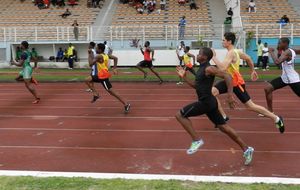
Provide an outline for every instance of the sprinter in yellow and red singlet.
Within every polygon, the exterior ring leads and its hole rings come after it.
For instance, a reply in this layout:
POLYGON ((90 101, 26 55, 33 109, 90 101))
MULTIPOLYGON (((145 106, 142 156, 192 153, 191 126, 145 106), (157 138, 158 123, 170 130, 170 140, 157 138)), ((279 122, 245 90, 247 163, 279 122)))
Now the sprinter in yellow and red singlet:
MULTIPOLYGON (((226 72, 230 74, 232 78, 233 87, 233 91, 239 100, 244 104, 247 109, 257 113, 262 114, 274 121, 276 127, 279 129, 280 133, 284 133, 285 128, 282 117, 276 115, 265 108, 261 106, 254 103, 251 99, 247 91, 246 92, 246 87, 245 82, 239 70, 240 64, 240 59, 245 60, 249 67, 251 71, 251 78, 254 82, 258 77, 256 71, 254 70, 254 66, 253 62, 249 56, 241 51, 234 48, 234 44, 236 39, 236 37, 234 33, 229 32, 224 34, 223 43, 223 47, 227 49, 228 52, 223 62, 220 62, 216 57, 216 53, 214 52, 213 60, 217 67, 226 72)), ((213 88, 212 91, 215 96, 217 96, 220 94, 228 93, 228 89, 224 80, 220 80, 213 88)), ((228 119, 221 105, 218 100, 218 107, 220 112, 227 121, 228 119)))
POLYGON ((160 79, 159 84, 162 84, 163 82, 162 78, 159 75, 154 69, 153 62, 155 60, 154 57, 154 50, 150 48, 150 42, 148 41, 146 41, 144 45, 144 49, 140 46, 141 53, 144 55, 144 60, 140 62, 137 64, 137 68, 144 73, 144 79, 146 79, 148 74, 143 68, 147 67, 148 68, 160 79))
MULTIPOLYGON (((96 54, 95 56, 91 48, 88 52, 89 53, 89 57, 88 58, 89 64, 92 68, 91 76, 92 82, 101 83, 105 89, 109 94, 113 96, 117 99, 124 105, 125 113, 128 113, 130 109, 130 104, 122 99, 112 88, 112 86, 109 80, 110 76, 111 78, 111 74, 109 71, 109 59, 113 59, 114 61, 114 65, 113 70, 114 74, 117 74, 117 65, 118 59, 117 57, 112 55, 108 55, 104 53, 105 49, 105 45, 102 43, 96 45, 96 54)), ((93 98, 92 102, 94 102, 99 98, 99 94, 98 93, 94 87, 94 85, 90 85, 89 87, 91 88, 94 95, 93 98)))

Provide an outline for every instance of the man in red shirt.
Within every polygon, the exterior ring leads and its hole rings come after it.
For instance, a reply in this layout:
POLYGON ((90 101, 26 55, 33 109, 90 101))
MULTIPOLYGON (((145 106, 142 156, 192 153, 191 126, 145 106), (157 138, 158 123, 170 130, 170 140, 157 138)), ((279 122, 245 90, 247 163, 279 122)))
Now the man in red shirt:
POLYGON ((144 60, 140 62, 137 64, 137 68, 144 73, 144 79, 146 79, 148 74, 147 73, 143 68, 147 67, 160 79, 159 84, 162 84, 163 82, 162 78, 159 75, 154 69, 154 67, 152 61, 154 61, 154 50, 150 48, 150 42, 148 41, 146 41, 144 45, 144 49, 140 46, 141 53, 144 55, 144 60))

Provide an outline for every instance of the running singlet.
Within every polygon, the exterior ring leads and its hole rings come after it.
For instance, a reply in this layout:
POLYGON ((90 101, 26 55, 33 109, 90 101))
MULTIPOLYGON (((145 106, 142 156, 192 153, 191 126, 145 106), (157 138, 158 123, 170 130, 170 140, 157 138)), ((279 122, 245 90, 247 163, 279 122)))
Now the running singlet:
POLYGON ((227 70, 227 71, 232 77, 233 86, 236 87, 238 87, 242 89, 240 90, 244 89, 242 87, 243 84, 244 86, 245 82, 242 76, 239 71, 240 63, 240 57, 238 52, 239 51, 235 49, 233 50, 236 55, 236 62, 230 64, 228 69, 227 70))
POLYGON ((186 54, 184 54, 183 57, 183 61, 186 67, 191 68, 193 67, 193 64, 191 62, 191 58, 186 54))
POLYGON ((111 75, 109 72, 108 68, 109 56, 105 54, 101 54, 103 57, 103 61, 104 59, 103 63, 97 62, 96 63, 94 67, 93 65, 92 72, 92 76, 96 76, 100 79, 106 79, 112 76, 111 75))
POLYGON ((25 60, 23 66, 23 68, 30 67, 31 68, 30 62, 31 58, 31 54, 27 49, 26 52, 25 50, 21 56, 21 59, 25 60))
POLYGON ((284 83, 288 84, 300 82, 299 74, 295 71, 294 66, 296 55, 295 51, 291 49, 289 49, 292 53, 292 59, 290 61, 286 61, 282 62, 282 73, 281 77, 284 83))
POLYGON ((147 49, 145 49, 144 54, 144 60, 147 61, 152 61, 151 58, 150 53, 152 52, 147 49))

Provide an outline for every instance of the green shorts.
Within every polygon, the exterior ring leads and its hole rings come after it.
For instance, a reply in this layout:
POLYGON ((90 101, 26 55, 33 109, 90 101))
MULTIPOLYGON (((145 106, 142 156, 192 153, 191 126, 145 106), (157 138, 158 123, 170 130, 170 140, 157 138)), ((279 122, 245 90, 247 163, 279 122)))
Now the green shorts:
POLYGON ((21 72, 18 74, 24 78, 22 79, 31 79, 32 78, 32 74, 33 70, 31 67, 27 67, 23 68, 21 72))

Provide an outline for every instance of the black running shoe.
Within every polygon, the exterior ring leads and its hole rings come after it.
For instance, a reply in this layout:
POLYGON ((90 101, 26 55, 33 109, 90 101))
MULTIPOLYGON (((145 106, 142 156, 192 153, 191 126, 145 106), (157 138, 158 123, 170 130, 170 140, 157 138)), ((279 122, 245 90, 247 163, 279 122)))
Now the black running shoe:
POLYGON ((129 103, 124 107, 125 111, 123 112, 128 113, 129 112, 131 105, 129 103))
POLYGON ((96 102, 100 97, 98 96, 93 96, 93 98, 91 102, 92 103, 96 102))
POLYGON ((283 118, 281 116, 277 116, 279 117, 279 121, 275 123, 277 128, 279 129, 280 133, 284 133, 285 129, 283 118))

